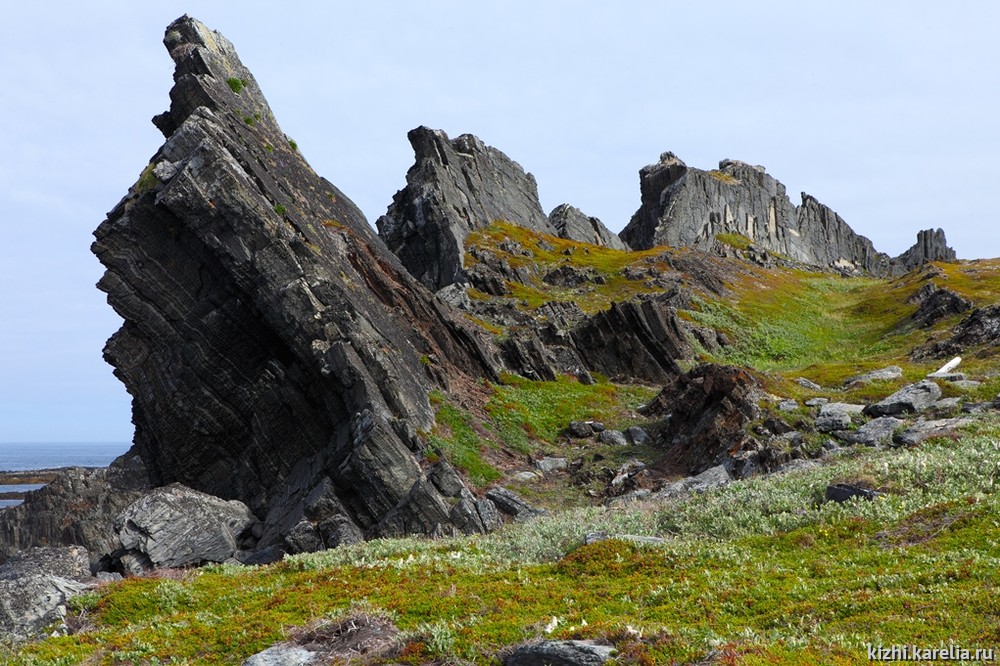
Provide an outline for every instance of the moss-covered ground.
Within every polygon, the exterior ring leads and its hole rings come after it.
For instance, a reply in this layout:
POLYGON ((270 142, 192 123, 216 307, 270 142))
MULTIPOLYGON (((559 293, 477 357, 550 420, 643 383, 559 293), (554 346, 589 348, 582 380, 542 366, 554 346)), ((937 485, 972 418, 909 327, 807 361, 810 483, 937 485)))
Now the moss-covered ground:
POLYGON ((233 664, 287 636, 297 627, 334 620, 360 611, 388 615, 405 632, 394 658, 380 663, 498 663, 493 656, 505 646, 536 638, 599 638, 616 644, 622 664, 695 663, 713 655, 719 664, 863 663, 868 644, 948 645, 989 648, 1000 644, 1000 500, 995 489, 1000 477, 1000 422, 984 421, 958 439, 931 442, 916 450, 855 450, 823 466, 731 485, 667 505, 577 509, 523 524, 513 524, 489 536, 432 541, 417 539, 379 541, 294 558, 261 568, 215 566, 162 578, 133 579, 111 585, 74 603, 84 631, 0 654, 8 664, 233 664), (820 501, 827 482, 861 478, 886 491, 880 499, 839 504, 820 501), (583 546, 586 532, 661 536, 662 545, 642 546, 616 539, 583 546))

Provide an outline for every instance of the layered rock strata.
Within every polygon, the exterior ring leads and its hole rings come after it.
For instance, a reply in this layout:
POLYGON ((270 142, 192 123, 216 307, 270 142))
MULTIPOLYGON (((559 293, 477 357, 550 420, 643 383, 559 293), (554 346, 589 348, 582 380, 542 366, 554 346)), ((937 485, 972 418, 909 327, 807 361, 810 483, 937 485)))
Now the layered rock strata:
POLYGON ((808 265, 863 272, 880 276, 905 273, 929 261, 955 261, 955 252, 948 247, 942 230, 920 232, 917 244, 895 259, 876 251, 870 240, 855 233, 839 215, 810 195, 803 193, 799 207, 792 203, 784 186, 761 167, 734 160, 723 160, 716 170, 707 171, 689 167, 674 154, 669 152, 661 155, 659 161, 640 170, 641 205, 620 236, 632 248, 645 249, 660 245, 693 247, 709 251, 720 234, 740 234, 758 247, 808 265))
POLYGON ((176 66, 170 110, 153 119, 167 139, 137 182, 96 231, 93 250, 107 270, 98 285, 125 323, 106 345, 105 356, 133 398, 134 451, 142 456, 154 486, 177 482, 224 499, 240 499, 261 519, 276 502, 305 501, 313 488, 329 483, 341 518, 367 534, 460 529, 448 523, 447 501, 421 469, 419 432, 435 424, 427 393, 465 375, 497 378, 496 351, 417 282, 377 238, 356 206, 335 186, 316 175, 276 122, 256 82, 225 38, 187 16, 169 25, 164 42, 176 66), (289 493, 286 480, 297 465, 296 487, 305 490, 289 493))
POLYGON ((415 162, 406 175, 406 186, 396 193, 386 213, 375 222, 380 235, 411 273, 427 286, 435 291, 464 280, 465 241, 471 232, 497 221, 510 222, 534 231, 585 242, 625 248, 620 240, 600 222, 567 205, 559 206, 547 217, 542 210, 534 177, 502 152, 468 133, 451 140, 443 131, 420 126, 407 134, 415 154, 415 162))

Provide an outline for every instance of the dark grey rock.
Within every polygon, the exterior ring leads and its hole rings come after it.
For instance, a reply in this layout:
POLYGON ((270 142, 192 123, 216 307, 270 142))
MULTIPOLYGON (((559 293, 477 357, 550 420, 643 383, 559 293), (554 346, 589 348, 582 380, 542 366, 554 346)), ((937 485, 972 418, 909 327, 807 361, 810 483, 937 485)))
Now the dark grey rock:
POLYGON ((865 500, 872 500, 880 494, 877 491, 850 484, 839 483, 828 485, 826 491, 826 500, 841 503, 849 501, 855 497, 859 497, 865 500))
POLYGON ((220 563, 234 556, 243 540, 258 521, 245 504, 236 500, 225 500, 190 489, 179 483, 151 491, 125 509, 114 522, 114 529, 122 547, 113 555, 129 573, 137 574, 149 569, 181 567, 209 562, 220 563))
POLYGON ((568 204, 561 204, 549 213, 548 222, 557 232, 560 237, 581 242, 604 246, 620 250, 628 250, 627 246, 615 233, 610 231, 598 218, 587 216, 579 209, 568 204))
POLYGON ((613 429, 607 429, 598 434, 598 439, 601 443, 613 446, 627 446, 629 442, 624 433, 621 431, 613 429))
POLYGON ((640 446, 648 444, 651 440, 646 430, 639 426, 630 426, 625 432, 627 438, 633 445, 640 446))
POLYGON ((504 662, 505 666, 599 666, 608 663, 615 651, 613 646, 599 644, 593 641, 568 640, 566 641, 544 641, 519 647, 504 662))
POLYGON ((992 305, 975 309, 955 328, 951 337, 947 340, 923 346, 914 351, 913 356, 918 359, 931 358, 943 358, 964 353, 967 349, 983 345, 995 346, 1000 343, 1000 305, 992 305))
POLYGON ((535 178, 501 152, 468 133, 451 140, 443 131, 419 127, 407 133, 415 154, 415 162, 406 175, 407 185, 395 195, 386 213, 376 221, 380 236, 413 275, 434 291, 462 279, 466 239, 471 231, 485 227, 496 221, 506 221, 537 231, 558 235, 539 205, 535 178))
POLYGON ((958 397, 954 397, 950 398, 942 398, 935 403, 933 407, 936 411, 948 411, 956 409, 961 406, 963 399, 958 397))
POLYGON ((130 504, 141 496, 141 489, 147 485, 141 460, 136 456, 125 455, 115 461, 111 467, 98 469, 72 468, 61 470, 52 482, 38 490, 27 493, 22 504, 0 510, 0 563, 20 550, 34 547, 81 546, 90 554, 92 570, 97 570, 102 556, 115 550, 119 545, 112 528, 115 518, 130 504))
POLYGON ((284 537, 286 549, 289 554, 305 553, 318 551, 324 549, 324 540, 316 526, 304 518, 292 527, 284 537))
POLYGON ((944 231, 940 229, 930 229, 917 232, 917 242, 906 251, 892 261, 892 274, 900 275, 920 267, 929 262, 941 262, 952 263, 957 260, 956 252, 948 246, 944 231))
MULTIPOLYGON (((547 513, 545 510, 536 508, 531 506, 515 493, 507 489, 500 487, 494 487, 487 491, 486 498, 498 509, 502 512, 514 518, 515 521, 519 522, 533 518, 547 513)), ((479 511, 482 513, 482 506, 479 511)))
POLYGON ((932 437, 941 437, 954 436, 957 429, 971 424, 974 420, 967 418, 951 418, 926 421, 920 420, 911 424, 901 432, 897 432, 893 437, 893 443, 902 446, 914 446, 932 437))
POLYGON ((868 446, 879 446, 889 442, 893 435, 906 421, 893 417, 887 416, 875 418, 863 425, 855 431, 838 431, 833 433, 834 436, 843 441, 853 444, 860 444, 868 446))
POLYGON ((804 388, 814 391, 819 391, 823 390, 821 386, 812 381, 802 377, 797 377, 795 382, 804 388))
POLYGON ((896 365, 887 367, 851 377, 844 381, 844 385, 849 386, 877 381, 887 381, 901 378, 903 374, 902 369, 896 365))
POLYGON ((487 531, 492 531, 499 528, 503 523, 503 519, 495 503, 490 499, 481 499, 476 502, 476 507, 482 523, 487 531))
POLYGON ((330 549, 345 545, 351 545, 364 542, 364 535, 358 526, 345 515, 336 515, 326 519, 318 525, 319 532, 326 547, 330 549))
POLYGON ((811 407, 821 407, 831 402, 828 398, 816 397, 805 401, 804 405, 811 407))
POLYGON ((435 415, 427 394, 471 377, 498 380, 501 361, 491 341, 413 278, 388 250, 347 196, 315 173, 281 131, 254 77, 241 63, 231 42, 186 16, 170 25, 165 43, 176 66, 170 110, 153 120, 167 139, 150 163, 172 165, 158 171, 166 180, 142 178, 99 226, 92 249, 107 270, 98 285, 125 322, 105 347, 105 355, 133 397, 134 451, 141 455, 154 486, 177 482, 218 497, 243 501, 260 517, 270 516, 267 540, 274 545, 299 522, 310 492, 329 479, 327 493, 366 534, 379 535, 382 526, 420 530, 437 526, 443 497, 426 482, 418 462, 419 432, 432 429, 435 415), (247 81, 238 95, 226 83, 232 77, 247 81))
POLYGON ((593 431, 597 434, 603 433, 606 429, 605 423, 598 421, 587 421, 586 423, 591 427, 593 431))
POLYGON ((940 288, 931 281, 919 289, 908 301, 919 303, 919 309, 910 317, 908 322, 911 326, 919 328, 927 328, 946 318, 960 314, 969 310, 974 306, 971 302, 950 289, 940 288))
POLYGON ((843 430, 849 428, 852 422, 851 415, 844 411, 838 411, 834 410, 819 414, 815 421, 815 428, 820 432, 828 433, 837 430, 843 430))
POLYGON ((929 380, 923 380, 918 383, 906 386, 880 402, 865 407, 864 414, 875 417, 880 416, 893 416, 920 412, 930 407, 943 396, 941 390, 937 384, 929 380))
POLYGON ((778 404, 778 409, 783 412, 789 412, 794 411, 799 408, 798 402, 792 399, 783 399, 778 404))
POLYGON ((567 426, 567 431, 571 437, 578 438, 585 438, 592 437, 594 433, 593 427, 589 423, 582 421, 573 421, 567 426))

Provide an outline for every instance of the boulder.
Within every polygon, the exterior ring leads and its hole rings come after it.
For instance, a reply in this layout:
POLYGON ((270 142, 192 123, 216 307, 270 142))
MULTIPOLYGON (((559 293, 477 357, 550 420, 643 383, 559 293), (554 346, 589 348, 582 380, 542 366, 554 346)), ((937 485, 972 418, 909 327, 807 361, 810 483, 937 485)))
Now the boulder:
POLYGON ((961 314, 973 308, 972 302, 949 289, 938 287, 935 283, 930 282, 922 286, 908 301, 919 304, 919 308, 908 320, 909 325, 918 328, 928 328, 944 319, 961 314))
POLYGON ((907 427, 893 436, 893 443, 902 446, 914 446, 932 437, 954 437, 957 429, 971 424, 974 420, 967 418, 950 418, 925 421, 921 419, 907 427))
POLYGON ((639 426, 631 426, 626 429, 625 433, 628 440, 635 446, 644 446, 650 442, 650 438, 645 429, 639 426))
POLYGON ((840 483, 828 485, 825 492, 826 500, 841 503, 846 502, 856 497, 859 497, 865 500, 872 500, 880 494, 877 491, 852 484, 840 483))
POLYGON ((875 447, 888 443, 896 431, 906 422, 891 416, 883 416, 871 420, 854 431, 837 431, 832 434, 842 441, 849 443, 875 447))
POLYGON ((549 223, 557 232, 559 236, 566 239, 598 245, 620 250, 628 250, 627 245, 613 232, 608 229, 598 218, 585 215, 581 210, 568 204, 561 204, 550 212, 548 218, 549 223))
POLYGON ((592 437, 594 435, 594 431, 592 424, 582 421, 571 421, 567 427, 567 431, 570 436, 574 438, 580 439, 592 437))
POLYGON ((729 483, 733 479, 724 465, 719 465, 708 469, 697 475, 666 484, 653 494, 653 499, 663 499, 703 492, 729 483))
POLYGON ((135 453, 141 455, 153 486, 176 482, 220 498, 241 500, 262 519, 327 480, 345 515, 372 537, 401 528, 422 532, 436 527, 445 500, 427 483, 418 460, 419 432, 431 430, 436 419, 428 394, 472 377, 498 380, 501 363, 493 343, 412 277, 378 237, 346 194, 313 172, 296 145, 283 134, 252 74, 241 63, 231 42, 186 15, 168 26, 164 43, 176 65, 170 109, 153 120, 166 139, 139 180, 96 230, 93 250, 106 270, 98 285, 125 323, 106 345, 105 356, 132 396, 135 453), (292 474, 303 459, 309 466, 292 474))
POLYGON ((114 553, 113 558, 125 571, 136 575, 151 569, 182 567, 209 562, 220 563, 232 557, 252 536, 252 529, 258 521, 245 504, 236 500, 223 500, 175 483, 150 492, 125 509, 114 522, 114 529, 122 547, 114 553))
POLYGON ((0 566, 0 636, 14 640, 35 638, 44 632, 65 631, 66 605, 69 599, 88 590, 91 586, 79 581, 90 576, 90 558, 85 548, 78 547, 63 547, 59 548, 29 548, 13 556, 0 566))
POLYGON ((600 644, 590 640, 560 640, 558 641, 543 641, 518 647, 504 662, 504 666, 600 666, 609 662, 614 651, 613 646, 600 644))
POLYGON ((745 427, 762 416, 759 404, 763 393, 757 381, 745 369, 711 364, 701 364, 685 373, 678 373, 674 380, 665 386, 654 400, 640 411, 649 416, 664 415, 657 429, 658 433, 655 444, 667 450, 667 459, 692 475, 723 463, 729 458, 736 455, 752 442, 745 427))
POLYGON ((535 231, 559 235, 540 207, 535 178, 500 151, 470 134, 451 139, 442 131, 421 126, 409 132, 408 137, 415 154, 415 163, 406 174, 406 186, 396 193, 385 215, 375 221, 379 234, 389 248, 415 277, 435 291, 462 279, 465 243, 469 233, 498 221, 510 222, 535 231))
POLYGON ((895 416, 903 414, 909 414, 923 411, 931 406, 942 397, 941 388, 931 380, 923 380, 917 383, 907 386, 881 401, 864 408, 864 414, 872 417, 885 416, 895 416))
POLYGON ((875 381, 887 381, 901 378, 903 374, 902 369, 898 366, 891 366, 854 376, 844 380, 844 386, 850 386, 869 383, 875 381))
POLYGON ((547 475, 557 471, 568 469, 568 462, 566 458, 560 457, 545 457, 535 463, 536 468, 544 474, 547 475))
POLYGON ((510 516, 518 523, 548 513, 543 509, 534 508, 515 493, 503 487, 494 487, 487 491, 485 498, 501 512, 510 516))
POLYGON ((253 655, 242 662, 242 666, 303 666, 320 663, 320 655, 316 652, 295 646, 287 645, 273 646, 253 655))
POLYGON ((601 443, 613 446, 627 446, 629 442, 625 434, 621 431, 613 429, 608 429, 603 431, 598 435, 598 439, 601 443))
POLYGON ((821 412, 817 417, 815 421, 815 427, 817 431, 826 433, 838 430, 843 430, 849 428, 852 422, 851 415, 844 411, 835 410, 831 411, 821 412))

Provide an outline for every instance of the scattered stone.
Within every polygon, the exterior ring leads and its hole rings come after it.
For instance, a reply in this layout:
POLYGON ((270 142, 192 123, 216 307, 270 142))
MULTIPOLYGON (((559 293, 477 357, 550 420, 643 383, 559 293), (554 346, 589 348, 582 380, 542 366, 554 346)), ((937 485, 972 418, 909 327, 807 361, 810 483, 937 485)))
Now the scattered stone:
POLYGON ((833 410, 835 411, 822 412, 818 415, 815 421, 815 428, 820 432, 828 433, 838 430, 844 430, 850 427, 852 422, 851 415, 844 411, 833 410))
POLYGON ((821 407, 831 402, 828 398, 820 397, 816 397, 805 401, 804 405, 811 407, 821 407))
POLYGON ((610 535, 604 532, 590 532, 585 535, 584 541, 585 545, 589 545, 599 542, 609 540, 617 540, 626 541, 638 544, 649 545, 659 545, 667 542, 663 538, 652 536, 624 534, 618 534, 610 535))
POLYGON ((572 421, 568 426, 567 430, 570 436, 579 439, 592 437, 594 433, 594 430, 591 424, 581 421, 572 421))
POLYGON ((140 574, 150 569, 183 567, 208 562, 221 563, 233 556, 258 522, 256 518, 244 504, 236 500, 226 501, 175 483, 151 491, 124 510, 115 521, 114 528, 122 547, 111 556, 126 572, 140 574))
POLYGON ((626 436, 631 443, 636 446, 642 446, 647 444, 650 442, 650 438, 646 430, 638 426, 630 426, 625 432, 626 436))
POLYGON ((795 411, 799 406, 798 402, 792 399, 783 399, 778 404, 778 409, 783 412, 788 412, 795 411))
POLYGON ((698 475, 667 484, 654 494, 654 498, 661 499, 703 492, 729 483, 732 478, 724 465, 718 465, 707 470, 698 475))
POLYGON ((516 482, 523 482, 521 483, 531 482, 539 479, 539 475, 537 473, 530 471, 522 471, 514 474, 511 479, 516 482))
POLYGON ((271 647, 248 658, 243 662, 241 666, 304 666, 318 663, 318 653, 299 647, 286 645, 280 645, 271 647))
POLYGON ((557 471, 565 470, 568 466, 568 462, 566 458, 546 457, 534 463, 535 465, 543 474, 547 475, 557 471))
POLYGON ((591 427, 594 433, 599 433, 604 432, 606 428, 604 423, 599 421, 587 421, 586 423, 591 427))
POLYGON ((873 419, 854 431, 837 431, 831 434, 841 440, 853 444, 860 444, 873 447, 882 445, 890 440, 893 435, 906 421, 888 416, 873 419))
POLYGON ((956 429, 968 425, 973 422, 970 418, 951 418, 927 421, 920 420, 910 425, 904 430, 893 436, 893 442, 901 446, 914 446, 929 438, 953 436, 956 429))
POLYGON ((828 402, 822 405, 821 404, 820 414, 835 412, 843 412, 853 416, 862 414, 865 407, 864 405, 838 402, 828 402))
POLYGON ((628 446, 628 441, 624 433, 618 430, 608 429, 599 433, 598 439, 601 443, 612 446, 628 446))
POLYGON ((629 460, 620 467, 610 483, 612 491, 618 491, 622 490, 628 481, 637 474, 646 468, 646 464, 634 458, 629 460))
POLYGON ((951 381, 952 385, 959 389, 964 391, 968 391, 978 387, 982 384, 982 382, 973 380, 959 380, 955 381, 951 381))
POLYGON ((802 387, 812 391, 819 391, 823 390, 821 386, 814 382, 803 377, 799 377, 794 380, 802 387))
POLYGON ((844 385, 849 386, 877 381, 886 381, 898 379, 903 376, 902 368, 895 366, 890 366, 885 368, 854 376, 845 380, 844 385))
POLYGON ((599 644, 594 641, 586 640, 562 640, 558 641, 543 641, 519 647, 504 661, 505 666, 601 666, 609 661, 615 650, 613 646, 599 644))
POLYGON ((920 412, 930 407, 943 396, 941 390, 937 384, 929 380, 923 380, 917 383, 905 387, 880 402, 868 406, 863 410, 865 415, 876 417, 881 416, 892 416, 920 412))
POLYGON ((962 402, 962 398, 956 397, 952 397, 950 398, 943 398, 937 401, 933 406, 934 409, 940 411, 949 411, 958 408, 962 402))
POLYGON ((512 491, 498 486, 487 491, 486 498, 502 512, 510 516, 518 523, 538 516, 547 514, 546 510, 533 507, 512 491))
POLYGON ((849 501, 855 497, 859 497, 866 500, 872 500, 880 494, 877 491, 851 484, 840 483, 828 485, 826 491, 826 500, 841 503, 849 501))

